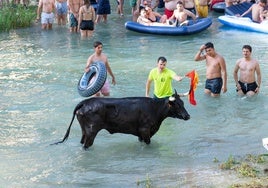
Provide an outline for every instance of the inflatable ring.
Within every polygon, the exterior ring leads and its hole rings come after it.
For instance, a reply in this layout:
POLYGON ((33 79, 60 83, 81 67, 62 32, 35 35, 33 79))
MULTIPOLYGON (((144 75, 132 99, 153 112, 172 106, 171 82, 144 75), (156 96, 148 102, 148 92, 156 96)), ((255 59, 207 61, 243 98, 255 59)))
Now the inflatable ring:
POLYGON ((83 74, 78 83, 77 89, 78 87, 78 93, 83 97, 88 97, 93 95, 97 93, 103 86, 105 82, 107 77, 107 73, 105 65, 103 62, 94 62, 94 63, 90 65, 90 71, 83 74))

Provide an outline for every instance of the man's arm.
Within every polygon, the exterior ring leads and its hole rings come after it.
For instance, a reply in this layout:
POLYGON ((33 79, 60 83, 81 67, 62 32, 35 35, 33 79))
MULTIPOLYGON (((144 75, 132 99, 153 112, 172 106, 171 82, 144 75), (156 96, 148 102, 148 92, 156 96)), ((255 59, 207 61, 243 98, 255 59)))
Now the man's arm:
POLYGON ((112 78, 112 84, 115 85, 116 81, 115 83, 115 78, 111 69, 111 68, 109 64, 107 60, 105 64, 106 64, 107 73, 108 72, 112 78))
POLYGON ((146 83, 146 91, 145 96, 147 97, 151 97, 149 96, 150 88, 152 80, 148 79, 146 83))
POLYGON ((239 64, 239 59, 236 63, 233 73, 233 76, 235 83, 237 87, 239 86, 238 79, 239 64))
POLYGON ((40 18, 41 10, 43 6, 43 2, 44 1, 40 0, 38 5, 37 12, 37 16, 36 20, 39 20, 40 18))
POLYGON ((221 73, 223 81, 223 89, 222 87, 224 94, 227 90, 227 75, 226 64, 224 59, 223 57, 220 64, 221 66, 221 73))
POLYGON ((262 78, 261 77, 261 73, 259 63, 257 63, 256 67, 257 81, 258 87, 260 87, 262 78))
POLYGON ((203 44, 200 48, 200 49, 195 56, 194 60, 196 61, 200 61, 206 59, 206 56, 202 54, 202 53, 206 46, 204 45, 203 44))

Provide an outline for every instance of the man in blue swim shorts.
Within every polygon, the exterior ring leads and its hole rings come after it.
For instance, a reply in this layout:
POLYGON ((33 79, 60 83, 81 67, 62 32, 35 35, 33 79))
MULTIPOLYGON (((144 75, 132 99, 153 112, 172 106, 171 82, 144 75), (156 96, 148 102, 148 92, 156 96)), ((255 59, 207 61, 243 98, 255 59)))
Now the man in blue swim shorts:
POLYGON ((213 97, 215 97, 220 96, 221 90, 224 94, 227 90, 227 75, 225 59, 215 51, 213 43, 209 42, 201 46, 199 50, 195 56, 195 61, 199 61, 206 60, 206 78, 205 93, 213 97), (203 53, 204 49, 206 51, 203 53))
POLYGON ((58 25, 66 25, 67 11, 68 11, 67 2, 66 0, 57 0, 55 4, 56 5, 57 21, 58 25))
POLYGON ((69 0, 68 3, 70 15, 69 16, 70 28, 70 32, 78 32, 79 28, 78 27, 78 20, 80 7, 83 6, 83 0, 69 0))
POLYGON ((259 64, 257 60, 253 59, 252 59, 251 55, 252 51, 252 47, 249 45, 244 45, 242 48, 243 55, 244 57, 237 60, 234 70, 233 75, 236 85, 237 89, 237 93, 240 97, 245 95, 249 96, 253 96, 258 93, 260 88, 261 82, 261 73, 259 64), (240 72, 238 78, 238 71, 240 72), (257 75, 257 80, 256 78, 257 75))

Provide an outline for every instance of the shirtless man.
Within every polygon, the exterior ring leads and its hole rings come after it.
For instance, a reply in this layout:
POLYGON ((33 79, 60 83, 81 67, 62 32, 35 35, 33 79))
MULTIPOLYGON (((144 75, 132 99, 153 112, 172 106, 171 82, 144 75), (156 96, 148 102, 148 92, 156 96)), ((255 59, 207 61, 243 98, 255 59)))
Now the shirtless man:
POLYGON ((252 5, 248 10, 244 12, 241 16, 242 17, 249 13, 250 11, 252 15, 252 20, 255 22, 259 23, 264 20, 263 13, 265 5, 266 7, 267 1, 268 0, 259 0, 259 2, 252 5))
POLYGON ((56 7, 57 19, 58 25, 66 25, 67 15, 68 11, 67 0, 56 0, 56 5, 55 3, 56 7))
POLYGON ((40 0, 39 3, 37 10, 37 16, 36 21, 39 21, 40 19, 40 13, 41 15, 41 19, 42 29, 52 29, 52 25, 54 21, 54 13, 53 13, 55 9, 55 1, 53 0, 40 0), (42 14, 41 12, 42 10, 42 14))
POLYGON ((173 11, 177 8, 176 7, 178 0, 164 0, 165 4, 164 14, 166 15, 168 19, 173 15, 173 11))
POLYGON ((225 59, 215 51, 213 43, 209 42, 204 45, 201 46, 200 49, 195 56, 195 61, 199 61, 206 60, 206 68, 207 66, 206 73, 206 78, 205 93, 211 95, 209 96, 215 97, 220 96, 220 94, 221 90, 224 94, 227 90, 227 73, 226 68, 225 59), (203 55, 203 50, 205 50, 205 52, 203 55))
MULTIPOLYGON (((90 66, 93 62, 100 61, 104 63, 106 67, 107 72, 109 73, 112 78, 112 84, 114 85, 116 84, 115 79, 115 78, 108 62, 108 60, 107 56, 103 53, 102 52, 103 44, 99 41, 95 41, 93 47, 94 45, 94 50, 95 52, 88 58, 87 63, 85 68, 85 72, 87 72, 90 70, 90 66)), ((110 85, 107 79, 104 85, 100 91, 101 92, 96 93, 95 96, 100 96, 101 93, 104 96, 109 96, 110 94, 110 85)))
POLYGON ((69 9, 70 13, 69 16, 70 28, 70 32, 78 32, 79 30, 78 26, 79 12, 80 8, 83 4, 83 1, 81 0, 68 0, 69 9))
POLYGON ((244 45, 242 49, 243 54, 243 58, 237 60, 234 70, 233 75, 236 84, 237 90, 237 94, 240 96, 246 95, 248 96, 252 96, 258 93, 260 88, 261 82, 261 73, 259 63, 251 57, 252 49, 250 45, 244 45), (239 75, 240 75, 238 78, 238 71, 240 71, 239 75), (255 73, 257 76, 257 83, 256 80, 255 73))
POLYGON ((168 19, 171 20, 175 19, 175 23, 178 23, 175 25, 181 25, 179 26, 188 25, 189 20, 188 22, 187 17, 191 17, 194 21, 196 18, 195 14, 194 14, 190 11, 186 9, 183 6, 183 4, 180 0, 177 4, 177 8, 178 9, 174 10, 173 15, 168 19))
POLYGON ((211 4, 211 0, 195 0, 196 9, 197 11, 197 15, 202 18, 204 18, 208 17, 209 8, 209 4, 211 4))
POLYGON ((194 14, 196 15, 196 9, 194 0, 184 0, 182 1, 183 3, 184 8, 190 11, 194 14))

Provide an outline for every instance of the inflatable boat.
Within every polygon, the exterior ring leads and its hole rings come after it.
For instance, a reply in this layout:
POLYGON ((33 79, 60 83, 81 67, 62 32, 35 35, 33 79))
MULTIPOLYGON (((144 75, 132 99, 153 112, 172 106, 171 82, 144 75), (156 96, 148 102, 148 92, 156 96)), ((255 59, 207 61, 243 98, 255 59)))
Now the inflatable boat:
POLYGON ((172 26, 147 26, 137 23, 138 22, 129 21, 125 23, 125 28, 129 30, 141 33, 153 34, 162 35, 174 35, 172 36, 181 35, 187 35, 197 33, 202 31, 208 28, 212 23, 212 19, 209 17, 207 18, 203 18, 195 20, 196 21, 190 20, 188 25, 186 26, 180 26, 176 27, 172 26))
POLYGON ((212 10, 219 13, 224 13, 225 11, 225 6, 226 8, 225 2, 219 2, 217 3, 212 6, 212 10))
MULTIPOLYGON (((238 14, 241 15, 246 11, 252 6, 252 3, 246 2, 242 3, 241 3, 227 7, 225 9, 225 14, 229 15, 234 16, 238 14)), ((249 13, 244 16, 245 17, 247 17, 252 18, 251 13, 250 11, 249 13)))
POLYGON ((252 3, 244 2, 246 3, 243 3, 231 6, 230 7, 226 7, 224 16, 219 16, 218 18, 219 22, 223 24, 224 25, 236 28, 242 30, 257 32, 264 33, 268 33, 268 21, 265 21, 261 23, 257 23, 252 21, 251 16, 251 12, 243 17, 234 16, 239 14, 240 15, 242 14, 249 9, 252 5, 252 3))
POLYGON ((256 32, 267 33, 268 35, 268 21, 263 21, 265 22, 259 23, 253 22, 250 18, 246 17, 241 17, 225 15, 226 16, 222 16, 218 17, 219 22, 223 24, 224 25, 232 27, 243 30, 256 32))
POLYGON ((212 0, 210 6, 210 10, 213 10, 213 7, 214 5, 225 1, 223 0, 212 0))

